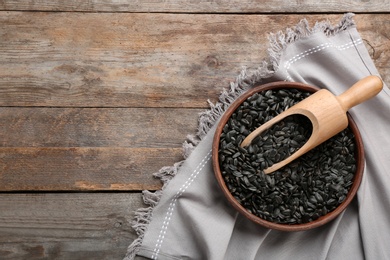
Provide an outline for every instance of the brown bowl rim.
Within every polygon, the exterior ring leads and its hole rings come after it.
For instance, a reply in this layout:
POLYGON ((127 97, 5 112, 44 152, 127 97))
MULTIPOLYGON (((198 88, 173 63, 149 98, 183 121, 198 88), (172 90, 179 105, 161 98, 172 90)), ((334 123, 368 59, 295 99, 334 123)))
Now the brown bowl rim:
POLYGON ((219 147, 220 135, 224 127, 231 115, 238 107, 242 103, 249 97, 256 93, 266 91, 272 89, 297 89, 313 93, 319 90, 320 88, 310 85, 301 83, 278 81, 257 86, 249 90, 236 99, 228 108, 222 116, 218 124, 214 135, 212 147, 212 158, 214 174, 221 189, 231 205, 238 211, 250 220, 267 228, 283 231, 303 231, 321 226, 336 218, 340 213, 344 211, 354 198, 357 192, 361 182, 363 174, 365 162, 364 148, 362 138, 358 128, 351 115, 347 113, 349 125, 348 126, 352 131, 355 136, 355 140, 357 149, 356 155, 357 166, 352 185, 345 200, 335 209, 329 213, 311 222, 299 224, 284 224, 276 223, 265 220, 250 213, 242 206, 238 202, 229 191, 222 176, 220 169, 218 153, 219 147))

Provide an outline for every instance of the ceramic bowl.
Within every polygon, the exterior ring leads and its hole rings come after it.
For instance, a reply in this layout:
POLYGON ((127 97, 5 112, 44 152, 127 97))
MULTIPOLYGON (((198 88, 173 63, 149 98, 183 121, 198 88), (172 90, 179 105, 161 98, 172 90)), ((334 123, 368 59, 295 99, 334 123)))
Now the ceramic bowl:
POLYGON ((247 218, 256 223, 267 228, 285 231, 300 231, 315 228, 324 225, 337 217, 351 202, 355 196, 360 185, 364 168, 364 152, 362 139, 357 126, 349 113, 347 113, 349 124, 348 126, 354 135, 355 137, 355 148, 356 170, 352 184, 344 201, 333 210, 313 221, 299 224, 282 224, 265 220, 251 213, 238 202, 230 192, 221 173, 219 153, 220 141, 220 136, 224 127, 235 110, 249 97, 255 94, 272 89, 272 90, 293 88, 312 93, 316 92, 320 88, 300 83, 276 82, 258 86, 250 90, 242 95, 234 102, 230 106, 225 112, 217 126, 213 142, 212 159, 215 176, 222 191, 232 206, 247 218))

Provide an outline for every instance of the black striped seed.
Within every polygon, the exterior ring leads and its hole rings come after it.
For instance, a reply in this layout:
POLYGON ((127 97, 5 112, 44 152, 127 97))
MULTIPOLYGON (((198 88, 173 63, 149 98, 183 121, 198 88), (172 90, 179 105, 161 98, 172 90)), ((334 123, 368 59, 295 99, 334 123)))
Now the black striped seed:
POLYGON ((263 170, 274 163, 286 158, 304 144, 311 135, 311 123, 304 117, 293 117, 281 122, 267 132, 255 138, 250 146, 245 149, 241 148, 240 144, 249 133, 275 116, 308 96, 309 93, 291 89, 271 90, 253 95, 237 109, 224 127, 220 137, 219 158, 221 172, 229 190, 239 203, 250 212, 266 220, 278 223, 295 224, 310 222, 332 211, 344 201, 352 184, 356 169, 355 150, 355 139, 350 129, 348 128, 298 159, 278 171, 268 175, 263 174, 263 170))

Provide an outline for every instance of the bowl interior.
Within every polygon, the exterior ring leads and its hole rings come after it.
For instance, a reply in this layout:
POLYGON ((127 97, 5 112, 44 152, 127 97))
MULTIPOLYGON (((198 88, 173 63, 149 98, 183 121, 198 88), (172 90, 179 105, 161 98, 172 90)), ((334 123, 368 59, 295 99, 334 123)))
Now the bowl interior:
POLYGON ((364 166, 364 151, 361 136, 357 127, 351 116, 347 113, 349 124, 348 126, 354 135, 356 151, 355 149, 356 170, 353 181, 345 200, 332 211, 310 222, 298 224, 284 224, 268 221, 251 213, 239 203, 235 197, 230 192, 226 184, 221 172, 219 155, 220 137, 224 127, 236 109, 245 101, 254 94, 269 90, 288 89, 296 89, 313 93, 320 89, 319 88, 305 84, 284 82, 274 82, 256 87, 243 94, 234 102, 230 106, 226 111, 218 124, 214 138, 212 156, 214 172, 219 185, 229 202, 241 213, 251 220, 265 227, 285 231, 299 231, 314 228, 322 225, 334 219, 345 209, 355 196, 361 182, 364 166))

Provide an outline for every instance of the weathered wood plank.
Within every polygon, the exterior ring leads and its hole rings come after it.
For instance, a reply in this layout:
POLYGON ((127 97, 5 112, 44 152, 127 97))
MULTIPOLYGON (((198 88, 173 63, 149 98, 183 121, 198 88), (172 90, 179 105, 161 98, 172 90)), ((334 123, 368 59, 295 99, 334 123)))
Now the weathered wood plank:
MULTIPOLYGON (((106 13, 50 13, 28 12, 0 12, 0 106, 37 106, 96 107, 207 107, 206 99, 215 101, 221 89, 237 76, 242 66, 255 67, 266 57, 266 33, 283 29, 287 26, 296 24, 300 19, 307 17, 311 24, 318 20, 328 19, 336 23, 342 15, 246 15, 174 14, 133 14, 119 13, 114 15, 106 13)), ((366 43, 372 50, 373 57, 386 81, 390 80, 389 46, 390 14, 361 14, 354 17, 360 32, 366 43)), ((385 8, 382 2, 381 9, 385 8)))
POLYGON ((205 109, 152 108, 44 108, 0 107, 0 147, 122 147, 179 148, 188 135, 196 132, 198 120, 198 114, 205 109))
POLYGON ((130 225, 135 210, 140 207, 144 207, 140 193, 70 193, 66 194, 56 193, 48 194, 0 194, 0 259, 10 259, 14 260, 25 259, 69 259, 76 260, 99 259, 103 260, 122 259, 125 255, 127 246, 137 237, 130 225))
POLYGON ((371 20, 371 17, 367 16, 359 16, 361 19, 356 20, 357 27, 373 60, 381 75, 388 87, 390 87, 390 34, 390 15, 386 15, 375 21, 371 20), (381 28, 387 28, 384 30, 375 28, 381 28))
POLYGON ((0 10, 56 11, 111 12, 167 12, 206 13, 269 13, 276 12, 280 13, 301 12, 309 12, 313 13, 324 12, 381 12, 390 11, 390 5, 388 1, 384 0, 362 1, 355 1, 351 0, 343 1, 333 0, 323 1, 307 0, 295 1, 273 0, 256 0, 206 1, 161 0, 125 1, 127 0, 111 1, 95 0, 82 2, 73 0, 64 1, 56 0, 52 1, 48 0, 44 1, 30 0, 16 1, 18 0, 4 0, 0 2, 0 10))
POLYGON ((154 148, 0 148, 0 191, 88 191, 95 190, 102 191, 106 190, 115 191, 121 190, 125 191, 154 190, 161 188, 161 182, 151 175, 164 166, 170 166, 183 159, 181 148, 166 148, 162 149, 154 148))

